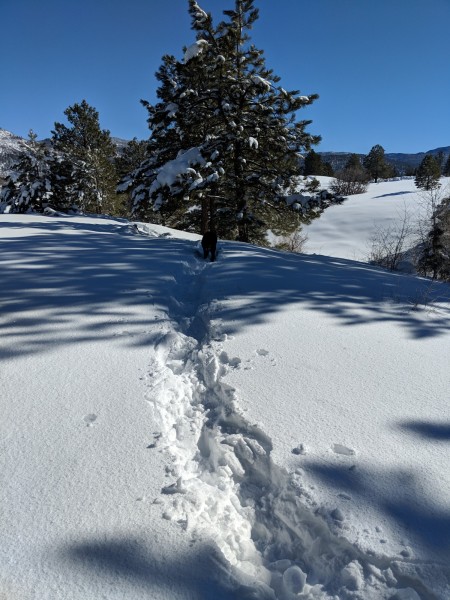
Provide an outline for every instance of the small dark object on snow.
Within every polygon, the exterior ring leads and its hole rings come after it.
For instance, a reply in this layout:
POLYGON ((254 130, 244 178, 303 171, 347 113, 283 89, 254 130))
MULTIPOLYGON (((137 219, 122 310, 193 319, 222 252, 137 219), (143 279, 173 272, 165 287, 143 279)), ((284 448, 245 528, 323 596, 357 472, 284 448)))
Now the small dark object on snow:
POLYGON ((212 231, 207 231, 203 236, 201 243, 204 253, 205 260, 210 252, 211 255, 211 261, 215 261, 216 257, 217 237, 216 232, 212 231))

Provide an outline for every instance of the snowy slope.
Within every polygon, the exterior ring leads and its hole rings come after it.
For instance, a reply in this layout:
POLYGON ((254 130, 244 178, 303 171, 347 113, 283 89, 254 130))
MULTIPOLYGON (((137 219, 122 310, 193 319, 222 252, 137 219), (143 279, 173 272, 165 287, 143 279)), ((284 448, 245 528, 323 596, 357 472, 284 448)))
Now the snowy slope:
POLYGON ((0 537, 0 595, 22 599, 162 598, 211 599, 263 598, 441 600, 450 598, 450 482, 448 465, 449 415, 450 286, 390 273, 349 260, 315 255, 293 255, 223 241, 217 263, 205 263, 198 253, 198 236, 107 218, 0 215, 0 238, 2 263, 1 318, 0 537))
MULTIPOLYGON (((314 220, 310 225, 305 227, 305 232, 308 236, 308 241, 305 248, 305 252, 322 254, 344 258, 366 261, 371 249, 371 239, 378 229, 384 230, 402 223, 406 216, 409 220, 412 230, 417 232, 417 224, 423 217, 426 210, 427 201, 423 192, 417 189, 413 178, 368 184, 367 193, 347 197, 342 205, 332 205, 323 212, 319 219, 314 220)), ((441 190, 450 196, 450 178, 441 178, 441 190)), ((330 182, 330 178, 318 177, 324 187, 330 182)))

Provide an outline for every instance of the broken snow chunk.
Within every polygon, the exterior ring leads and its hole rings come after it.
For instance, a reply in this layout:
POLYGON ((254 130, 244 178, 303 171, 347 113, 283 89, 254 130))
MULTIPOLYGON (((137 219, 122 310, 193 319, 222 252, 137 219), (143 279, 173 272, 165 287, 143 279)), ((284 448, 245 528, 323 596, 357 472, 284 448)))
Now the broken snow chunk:
POLYGON ((281 573, 288 569, 292 564, 291 560, 287 559, 280 559, 270 564, 269 567, 271 570, 275 570, 281 572, 281 573))
POLYGON ((356 591, 362 588, 364 584, 364 574, 363 569, 360 563, 356 560, 354 560, 341 570, 341 583, 350 590, 356 591))
POLYGON ((336 521, 340 522, 344 521, 344 515, 340 509, 338 507, 331 512, 331 517, 336 521))
POLYGON ((176 482, 170 485, 166 486, 162 488, 162 493, 165 494, 169 494, 184 493, 187 491, 183 488, 182 484, 182 480, 180 477, 176 482))
POLYGON ((306 582, 306 575, 299 567, 294 565, 288 568, 283 574, 283 586, 287 593, 291 594, 296 595, 300 594, 303 590, 306 582))
POLYGON ((186 63, 193 58, 197 56, 209 45, 207 41, 203 39, 199 39, 195 43, 188 47, 184 55, 184 62, 186 63))

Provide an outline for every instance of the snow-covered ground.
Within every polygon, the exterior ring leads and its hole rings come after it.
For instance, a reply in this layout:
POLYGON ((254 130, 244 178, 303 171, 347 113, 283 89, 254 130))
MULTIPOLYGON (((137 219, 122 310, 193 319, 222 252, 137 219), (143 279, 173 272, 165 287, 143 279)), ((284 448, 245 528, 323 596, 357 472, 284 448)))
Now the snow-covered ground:
MULTIPOLYGON (((109 218, 18 215, 0 215, 1 300, 0 541, 0 597, 22 600, 221 599, 447 600, 450 596, 450 524, 449 415, 450 286, 390 272, 340 257, 332 246, 318 254, 296 255, 222 241, 217 263, 204 262, 198 251, 198 236, 109 218)), ((337 211, 346 211, 351 200, 327 210, 311 229, 335 210, 336 247, 342 225, 337 211)))
MULTIPOLYGON (((409 238, 413 244, 418 224, 426 216, 429 202, 425 193, 417 189, 413 178, 409 178, 369 184, 367 193, 347 197, 342 205, 333 205, 326 209, 319 219, 315 220, 303 230, 309 236, 304 250, 309 253, 315 253, 367 262, 371 249, 373 236, 380 230, 395 229, 405 221, 409 223, 411 234, 409 238)), ((447 198, 450 194, 450 178, 441 178, 441 191, 447 198)), ((332 178, 325 177, 317 177, 325 189, 329 184, 332 178)))

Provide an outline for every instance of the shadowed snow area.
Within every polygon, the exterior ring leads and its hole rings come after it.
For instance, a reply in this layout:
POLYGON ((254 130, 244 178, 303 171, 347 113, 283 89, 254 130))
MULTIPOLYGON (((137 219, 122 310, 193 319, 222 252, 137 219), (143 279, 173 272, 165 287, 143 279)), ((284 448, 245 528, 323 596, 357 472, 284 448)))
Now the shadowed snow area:
POLYGON ((197 236, 156 226, 98 217, 1 215, 0 242, 2 269, 0 327, 1 410, 0 435, 0 597, 52 599, 203 599, 444 600, 450 596, 450 478, 448 466, 449 422, 450 286, 415 277, 390 273, 358 262, 328 256, 287 254, 233 242, 220 242, 217 263, 202 261, 197 236))

